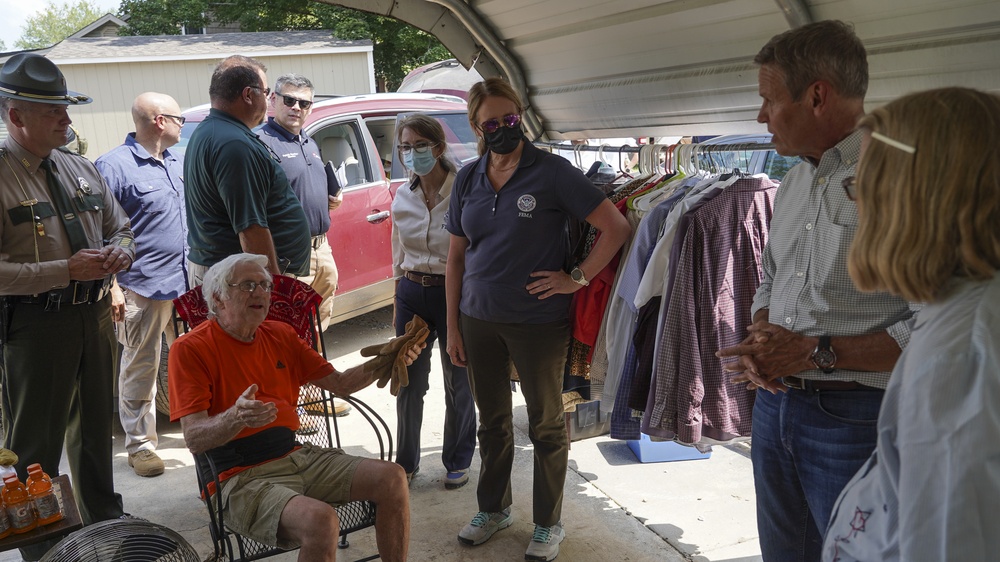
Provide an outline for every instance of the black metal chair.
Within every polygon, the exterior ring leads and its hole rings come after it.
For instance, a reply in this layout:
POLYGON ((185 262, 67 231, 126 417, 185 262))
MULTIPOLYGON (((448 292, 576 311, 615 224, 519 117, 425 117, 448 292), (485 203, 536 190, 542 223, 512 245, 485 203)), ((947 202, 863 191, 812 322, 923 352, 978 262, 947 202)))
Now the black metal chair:
MULTIPOLYGON (((209 527, 215 549, 216 561, 224 556, 231 560, 258 560, 286 552, 282 549, 263 544, 241 535, 226 527, 221 494, 210 494, 208 490, 217 490, 220 486, 218 472, 212 460, 204 454, 195 455, 198 484, 209 513, 209 527)), ((276 276, 268 318, 284 321, 293 326, 301 337, 326 358, 326 350, 318 320, 318 305, 321 299, 309 286, 292 278, 276 276)), ((302 386, 299 398, 300 427, 296 440, 323 447, 342 447, 341 436, 334 411, 333 399, 330 393, 313 385, 302 386)), ((339 549, 350 547, 348 534, 376 525, 376 506, 367 500, 344 504, 336 508, 340 522, 339 549)), ((384 419, 367 404, 355 398, 337 396, 352 406, 352 414, 360 415, 368 422, 377 437, 380 460, 391 460, 393 453, 392 433, 384 419)), ((197 287, 175 300, 175 330, 184 331, 208 319, 201 292, 201 288, 197 287)), ((357 560, 359 562, 379 559, 377 553, 357 560)))

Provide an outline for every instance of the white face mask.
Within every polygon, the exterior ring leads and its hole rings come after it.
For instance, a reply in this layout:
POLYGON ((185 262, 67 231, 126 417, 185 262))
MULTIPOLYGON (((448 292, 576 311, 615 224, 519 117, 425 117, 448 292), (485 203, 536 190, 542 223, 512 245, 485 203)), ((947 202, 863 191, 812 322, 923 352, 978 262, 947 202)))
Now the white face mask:
POLYGON ((423 153, 412 150, 403 156, 403 162, 405 167, 414 173, 419 176, 424 176, 430 173, 433 169, 437 162, 437 157, 433 156, 433 149, 429 149, 423 153))

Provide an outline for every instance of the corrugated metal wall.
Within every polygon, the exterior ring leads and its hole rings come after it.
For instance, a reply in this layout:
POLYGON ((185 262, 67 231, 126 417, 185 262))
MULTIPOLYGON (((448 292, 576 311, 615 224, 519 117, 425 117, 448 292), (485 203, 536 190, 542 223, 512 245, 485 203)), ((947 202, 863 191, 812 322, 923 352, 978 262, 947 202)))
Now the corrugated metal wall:
MULTIPOLYGON (((505 46, 523 62, 533 102, 551 136, 568 138, 623 135, 643 129, 648 134, 709 134, 762 132, 764 127, 754 122, 760 102, 752 58, 770 37, 790 27, 773 0, 676 0, 663 2, 579 0, 570 11, 561 0, 484 0, 476 5, 497 28, 505 46)), ((807 2, 814 20, 840 19, 852 22, 869 51, 870 76, 869 109, 911 91, 955 84, 1000 92, 1000 2, 993 0, 816 0, 807 2)))
MULTIPOLYGON (((777 0, 320 0, 398 17, 436 35, 467 66, 475 61, 483 77, 505 72, 517 85, 517 73, 523 74, 529 105, 541 120, 540 128, 552 138, 595 138, 763 132, 765 128, 754 121, 760 104, 753 56, 774 35, 791 28, 777 0)), ((869 107, 877 105, 914 90, 955 84, 1000 92, 1000 0, 801 0, 813 20, 840 19, 853 23, 869 50, 871 77, 869 107)))
MULTIPOLYGON (((134 130, 130 110, 135 96, 146 91, 157 91, 171 95, 177 100, 182 110, 209 102, 208 91, 211 74, 219 59, 206 60, 129 62, 125 63, 72 64, 72 61, 56 61, 65 75, 69 88, 93 97, 95 102, 85 106, 71 107, 70 114, 75 126, 89 143, 87 157, 94 159, 121 143, 127 133, 134 130)), ((271 83, 281 74, 295 72, 306 76, 314 83, 317 94, 360 94, 373 92, 373 69, 370 51, 326 54, 287 56, 256 56, 268 69, 268 78, 271 83)))

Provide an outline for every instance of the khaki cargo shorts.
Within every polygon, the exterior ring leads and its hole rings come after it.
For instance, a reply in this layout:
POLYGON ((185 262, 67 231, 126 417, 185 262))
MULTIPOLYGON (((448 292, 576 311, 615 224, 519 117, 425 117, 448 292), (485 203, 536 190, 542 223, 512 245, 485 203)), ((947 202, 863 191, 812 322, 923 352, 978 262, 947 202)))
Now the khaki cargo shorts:
POLYGON ((298 544, 285 540, 279 540, 277 535, 280 516, 287 502, 299 494, 323 501, 334 506, 339 506, 349 502, 354 473, 363 458, 347 455, 343 450, 334 448, 328 449, 306 444, 299 449, 286 456, 243 471, 223 482, 222 489, 225 521, 228 527, 240 534, 265 544, 285 549, 298 548, 298 544))

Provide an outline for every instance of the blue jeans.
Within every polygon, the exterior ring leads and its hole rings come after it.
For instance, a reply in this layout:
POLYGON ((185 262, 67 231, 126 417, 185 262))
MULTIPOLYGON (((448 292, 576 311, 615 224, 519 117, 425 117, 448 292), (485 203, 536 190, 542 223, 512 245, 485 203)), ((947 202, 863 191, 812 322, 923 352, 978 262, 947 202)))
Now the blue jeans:
POLYGON ((408 368, 409 385, 401 388, 397 397, 397 427, 398 447, 396 461, 408 474, 418 469, 421 453, 420 436, 423 418, 424 398, 429 388, 432 350, 435 338, 438 342, 444 382, 445 400, 445 417, 442 454, 442 461, 447 472, 470 468, 476 445, 476 410, 466 367, 454 367, 446 350, 447 339, 445 287, 424 287, 403 277, 398 284, 395 302, 395 321, 397 336, 405 332, 405 324, 417 314, 426 321, 431 332, 420 355, 408 368))
POLYGON ((793 390, 775 395, 765 391, 758 391, 753 412, 752 457, 757 503, 757 524, 764 562, 818 561, 821 557, 822 540, 835 502, 843 488, 874 451, 877 439, 877 420, 884 390, 863 390, 810 392, 793 390))

